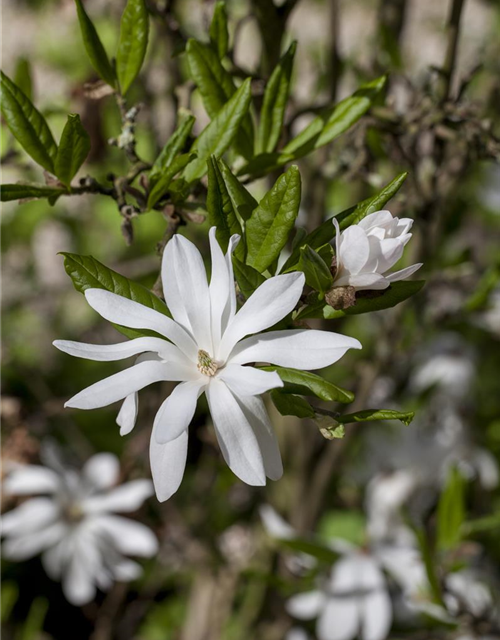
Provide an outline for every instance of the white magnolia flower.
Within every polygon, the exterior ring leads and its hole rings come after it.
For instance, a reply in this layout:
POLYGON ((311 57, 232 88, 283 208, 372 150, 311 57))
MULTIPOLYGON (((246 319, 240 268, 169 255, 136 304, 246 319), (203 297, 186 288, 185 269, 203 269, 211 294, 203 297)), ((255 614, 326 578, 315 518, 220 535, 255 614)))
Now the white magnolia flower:
POLYGON ((134 428, 137 412, 137 391, 157 381, 177 381, 181 382, 162 404, 155 418, 150 449, 151 468, 158 500, 166 500, 178 489, 185 469, 189 427, 200 395, 205 392, 219 443, 227 464, 240 479, 251 485, 265 485, 267 477, 277 480, 282 474, 282 464, 276 438, 260 395, 283 384, 277 373, 264 371, 248 365, 258 362, 309 370, 325 367, 337 361, 348 349, 362 347, 357 340, 330 332, 301 329, 261 332, 273 326, 293 310, 302 294, 305 275, 297 272, 268 278, 237 312, 231 255, 240 238, 233 235, 225 257, 211 228, 210 233, 212 273, 209 285, 201 255, 191 242, 178 234, 167 244, 162 263, 162 277, 165 300, 174 319, 128 299, 101 289, 89 289, 84 293, 90 305, 107 320, 127 327, 154 331, 162 337, 143 337, 114 345, 101 346, 56 340, 55 346, 74 356, 96 360, 118 360, 144 353, 133 366, 87 388, 68 401, 65 406, 87 409, 98 408, 125 399, 117 420, 124 435, 134 428))
POLYGON ((382 210, 368 215, 357 224, 353 224, 341 233, 338 221, 333 217, 333 223, 336 229, 336 263, 337 269, 334 280, 334 287, 352 286, 357 290, 379 290, 386 289, 393 282, 405 279, 418 270, 423 264, 416 264, 392 273, 386 274, 402 256, 404 248, 413 234, 409 233, 413 220, 408 218, 399 219, 386 210, 382 210))
POLYGON ((144 479, 131 481, 115 488, 119 475, 119 461, 113 454, 101 453, 90 458, 80 473, 72 470, 31 465, 19 467, 9 474, 4 483, 4 491, 10 495, 24 496, 33 494, 39 497, 29 499, 2 517, 3 553, 5 558, 19 562, 42 553, 42 562, 47 573, 54 580, 61 581, 66 598, 74 605, 82 605, 91 601, 95 595, 96 587, 106 591, 115 580, 124 581, 136 579, 141 573, 140 565, 124 556, 152 557, 158 550, 157 538, 147 526, 115 513, 136 511, 153 492, 152 482, 144 479))

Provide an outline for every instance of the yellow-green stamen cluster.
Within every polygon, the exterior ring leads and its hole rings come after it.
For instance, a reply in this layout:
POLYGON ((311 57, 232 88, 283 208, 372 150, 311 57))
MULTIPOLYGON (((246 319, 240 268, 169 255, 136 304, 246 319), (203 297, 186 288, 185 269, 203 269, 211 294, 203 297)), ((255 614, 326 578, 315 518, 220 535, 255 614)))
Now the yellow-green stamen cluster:
POLYGON ((210 377, 214 376, 217 371, 218 367, 217 363, 214 361, 206 351, 200 349, 198 352, 198 362, 197 367, 200 372, 205 375, 210 377))

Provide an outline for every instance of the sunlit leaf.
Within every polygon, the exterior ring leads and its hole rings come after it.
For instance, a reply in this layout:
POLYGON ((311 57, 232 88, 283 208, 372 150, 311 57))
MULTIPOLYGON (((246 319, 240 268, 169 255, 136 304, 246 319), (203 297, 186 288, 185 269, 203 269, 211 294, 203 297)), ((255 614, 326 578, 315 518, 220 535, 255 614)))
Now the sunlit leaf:
POLYGON ((121 20, 120 33, 116 59, 116 65, 118 78, 121 92, 125 94, 134 80, 140 72, 146 52, 148 42, 149 28, 149 18, 145 0, 128 0, 121 20))
POLYGON ((55 173, 62 183, 69 186, 73 178, 83 163, 90 150, 90 137, 83 127, 78 114, 70 114, 62 133, 57 154, 55 161, 55 173))
POLYGON ((80 28, 85 48, 90 61, 95 70, 103 80, 114 88, 116 83, 116 78, 114 70, 110 63, 108 57, 93 23, 87 14, 81 0, 75 0, 80 28))
POLYGON ((265 366, 261 368, 267 371, 276 371, 284 383, 284 387, 280 389, 280 393, 288 393, 304 395, 314 395, 325 401, 332 401, 344 403, 349 403, 353 401, 355 397, 353 393, 338 386, 311 372, 294 369, 275 366, 265 366))
POLYGON ((279 413, 284 416, 295 416, 301 418, 314 418, 315 414, 313 407, 303 398, 297 395, 281 393, 279 390, 273 390, 270 395, 273 402, 279 413))

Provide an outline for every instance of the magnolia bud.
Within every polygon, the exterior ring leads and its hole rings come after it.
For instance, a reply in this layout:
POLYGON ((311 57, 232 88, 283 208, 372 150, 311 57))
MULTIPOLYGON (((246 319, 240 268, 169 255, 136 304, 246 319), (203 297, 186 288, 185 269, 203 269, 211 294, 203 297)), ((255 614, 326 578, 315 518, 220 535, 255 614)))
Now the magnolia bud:
POLYGON ((346 309, 355 305, 356 301, 355 288, 352 286, 344 286, 340 287, 332 287, 325 295, 326 302, 332 307, 337 310, 341 310, 346 309))

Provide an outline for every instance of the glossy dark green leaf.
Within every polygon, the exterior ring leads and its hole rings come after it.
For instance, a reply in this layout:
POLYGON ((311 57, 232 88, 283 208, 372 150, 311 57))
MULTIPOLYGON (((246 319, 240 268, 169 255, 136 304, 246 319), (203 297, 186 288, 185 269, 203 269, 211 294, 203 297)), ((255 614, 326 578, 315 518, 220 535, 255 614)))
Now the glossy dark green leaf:
POLYGON ((242 262, 237 257, 233 257, 234 274, 238 285, 241 292, 247 300, 261 284, 265 281, 265 277, 263 276, 256 270, 242 262))
POLYGON ((14 76, 14 82, 29 99, 33 101, 32 92, 32 87, 31 66, 29 60, 24 57, 20 57, 17 61, 14 76))
POLYGON ((342 424, 347 424, 357 422, 388 420, 398 420, 407 426, 411 423, 414 417, 414 412, 401 412, 392 410, 380 409, 375 410, 365 410, 349 414, 342 415, 336 418, 337 421, 342 424))
POLYGON ((215 5, 212 21, 209 28, 209 35, 212 46, 217 53, 220 59, 224 58, 228 50, 229 41, 227 13, 225 3, 224 1, 220 0, 215 5))
POLYGON ((256 143, 256 149, 257 153, 270 153, 274 151, 279 141, 281 134, 288 100, 290 91, 290 83, 297 43, 294 41, 283 56, 274 70, 266 86, 264 94, 256 143))
POLYGON ((75 0, 80 28, 85 48, 90 61, 95 70, 103 80, 114 88, 116 83, 116 78, 114 70, 110 63, 109 59, 96 30, 85 10, 81 0, 75 0))
POLYGON ((329 269, 320 254, 307 245, 301 247, 300 251, 299 268, 304 274, 306 279, 306 283, 312 288, 322 294, 329 290, 333 282, 333 278, 329 269))
POLYGON ((49 186, 43 184, 21 183, 15 184, 5 184, 1 185, 1 201, 4 202, 28 198, 56 198, 66 193, 65 189, 59 187, 49 186))
POLYGON ((311 372, 294 369, 275 366, 258 367, 266 371, 276 371, 284 383, 284 387, 280 389, 280 393, 288 393, 304 395, 314 395, 323 400, 329 402, 333 401, 344 403, 349 403, 353 402, 355 397, 353 393, 334 384, 311 372))
POLYGON ((180 112, 179 115, 177 128, 169 139, 156 159, 149 175, 150 188, 153 188, 161 174, 167 171, 176 156, 183 151, 194 124, 195 120, 194 116, 187 112, 183 113, 180 112))
POLYGON ((436 546, 438 551, 447 551, 456 547, 460 541, 462 536, 461 528, 464 522, 466 513, 465 508, 465 494, 466 482, 457 467, 453 466, 449 471, 447 481, 439 499, 437 511, 437 527, 436 546))
POLYGON ((284 416, 295 416, 301 418, 314 418, 315 414, 313 407, 305 399, 293 394, 286 394, 276 390, 272 390, 270 395, 273 402, 279 413, 284 416))
MULTIPOLYGON (((237 234, 241 236, 242 232, 241 226, 231 199, 228 192, 218 164, 216 158, 213 156, 208 159, 208 189, 206 205, 207 207, 209 224, 216 227, 216 237, 223 251, 226 252, 230 238, 233 234, 237 234)), ((235 253, 239 258, 244 259, 245 251, 244 242, 241 240, 236 248, 235 253)))
POLYGON ((0 90, 0 101, 1 111, 6 123, 13 135, 25 150, 37 163, 50 172, 54 173, 54 161, 57 154, 57 146, 45 119, 28 98, 5 74, 1 71, 0 90))
MULTIPOLYGON (((191 38, 186 45, 186 53, 191 77, 197 86, 208 114, 213 121, 227 102, 237 91, 233 78, 223 66, 216 52, 210 45, 202 43, 191 38)), ((253 154, 253 127, 250 117, 246 115, 236 136, 235 143, 238 153, 249 159, 253 154)))
POLYGON ((192 151, 197 153, 198 159, 188 165, 184 173, 187 182, 192 182, 202 177, 207 172, 207 160, 212 155, 219 157, 225 152, 235 137, 250 106, 251 96, 251 90, 250 79, 247 79, 221 109, 216 116, 201 133, 195 141, 192 147, 192 151))
POLYGON ((283 155, 292 154, 295 160, 329 143, 356 123, 368 110, 386 83, 386 77, 384 76, 362 86, 351 96, 343 100, 323 114, 318 116, 295 138, 288 143, 282 150, 283 155))
POLYGON ((262 273, 277 259, 286 242, 295 222, 299 210, 301 195, 301 180, 299 171, 296 166, 291 166, 285 174, 281 175, 268 193, 264 196, 246 224, 246 233, 248 252, 247 262, 262 273))
POLYGON ((78 114, 70 114, 61 136, 57 155, 55 161, 55 173, 62 183, 69 187, 72 180, 83 163, 90 150, 90 137, 83 127, 78 114))
MULTIPOLYGON (((76 290, 84 293, 87 288, 100 288, 114 293, 144 305, 168 316, 170 315, 167 307, 164 302, 145 287, 128 279, 107 267, 91 256, 85 256, 63 252, 65 270, 70 277, 76 290)), ((125 335, 132 338, 144 335, 154 335, 154 332, 146 330, 137 330, 115 325, 117 329, 125 335)))
POLYGON ((255 199, 239 181, 237 177, 233 174, 223 159, 219 158, 218 163, 226 188, 234 208, 242 220, 245 221, 249 219, 252 213, 258 205, 258 203, 255 199))
POLYGON ((121 92, 124 96, 139 73, 143 63, 147 48, 149 31, 149 18, 145 0, 128 0, 121 20, 120 33, 116 59, 117 74, 121 92))
POLYGON ((197 157, 195 153, 185 153, 175 158, 164 172, 160 174, 148 196, 147 206, 149 210, 154 207, 161 198, 167 191, 175 175, 182 171, 187 166, 195 161, 197 157))

